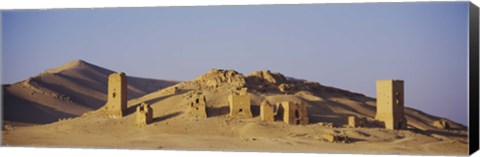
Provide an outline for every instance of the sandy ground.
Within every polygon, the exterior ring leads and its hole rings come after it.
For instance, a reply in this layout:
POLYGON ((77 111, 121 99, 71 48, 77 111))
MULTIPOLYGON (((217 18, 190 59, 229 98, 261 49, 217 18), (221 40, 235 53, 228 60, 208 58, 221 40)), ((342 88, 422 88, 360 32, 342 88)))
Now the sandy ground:
POLYGON ((195 121, 183 116, 177 116, 156 123, 143 128, 134 127, 134 119, 128 116, 126 121, 106 118, 99 118, 93 121, 82 120, 76 126, 69 125, 69 120, 50 125, 19 128, 4 133, 3 143, 9 146, 66 147, 99 148, 153 149, 210 150, 249 151, 292 152, 313 152, 387 154, 431 154, 454 155, 466 155, 468 148, 465 138, 445 138, 428 136, 410 131, 395 131, 376 128, 328 128, 317 125, 297 126, 288 125, 280 122, 270 123, 261 123, 256 119, 227 121, 220 117, 210 118, 203 121, 195 121), (322 133, 341 132, 347 134, 352 143, 330 143, 319 138, 322 133), (221 127, 211 125, 218 123, 221 127))

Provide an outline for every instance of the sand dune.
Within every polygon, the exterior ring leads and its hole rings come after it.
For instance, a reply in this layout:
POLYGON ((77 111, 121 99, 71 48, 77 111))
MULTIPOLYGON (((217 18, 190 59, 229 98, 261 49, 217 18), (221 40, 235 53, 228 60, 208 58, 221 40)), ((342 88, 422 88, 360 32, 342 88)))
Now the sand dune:
MULTIPOLYGON (((467 132, 466 127, 447 119, 451 126, 452 130, 444 130, 436 129, 432 123, 436 120, 445 119, 410 108, 406 108, 405 112, 408 120, 408 130, 387 130, 379 127, 363 128, 351 128, 345 127, 348 115, 356 115, 374 119, 376 107, 374 98, 367 97, 362 94, 326 86, 313 82, 286 77, 281 74, 268 71, 259 71, 244 75, 232 70, 220 70, 214 69, 205 74, 194 79, 176 84, 171 87, 151 92, 142 96, 129 99, 127 116, 116 119, 107 118, 104 108, 88 112, 79 117, 45 125, 26 127, 8 128, 4 133, 3 144, 17 146, 91 147, 98 148, 176 149, 204 150, 259 151, 298 152, 370 153, 385 154, 447 154, 464 155, 468 153, 467 132), (259 105, 264 99, 272 103, 283 101, 299 101, 308 104, 310 125, 288 125, 279 121, 271 123, 261 122, 259 115, 259 105), (229 93, 244 86, 248 87, 248 91, 251 96, 253 119, 235 119, 228 116, 229 109, 227 99, 229 93), (197 93, 201 93, 207 97, 207 119, 194 119, 187 114, 190 103, 197 93), (145 127, 135 127, 135 107, 143 102, 148 103, 153 109, 153 123, 145 127), (322 139, 323 134, 342 134, 349 137, 351 143, 331 143, 322 139), (325 123, 333 123, 333 127, 322 125, 325 123), (168 92, 172 88, 178 89, 175 93, 168 92)), ((83 78, 83 80, 94 81, 98 79, 83 78)), ((77 105, 81 107, 89 107, 85 105, 77 105)))
MULTIPOLYGON (((65 64, 56 68, 50 69, 38 75, 22 81, 9 85, 4 85, 4 103, 3 101, 4 120, 12 122, 19 122, 39 124, 54 122, 61 118, 73 117, 78 116, 88 111, 96 110, 106 103, 107 82, 107 78, 113 71, 91 64, 81 60, 77 60, 65 64)), ((128 76, 128 98, 134 98, 176 84, 177 81, 158 80, 134 77, 128 76)))

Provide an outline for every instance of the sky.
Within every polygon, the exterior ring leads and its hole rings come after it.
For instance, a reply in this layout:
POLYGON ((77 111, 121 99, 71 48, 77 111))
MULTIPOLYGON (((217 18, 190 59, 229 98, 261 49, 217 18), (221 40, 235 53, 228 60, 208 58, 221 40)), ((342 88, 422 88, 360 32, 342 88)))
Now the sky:
POLYGON ((128 75, 149 78, 173 80, 189 80, 201 75, 213 68, 226 69, 234 69, 244 74, 266 69, 292 77, 318 82, 323 85, 331 86, 365 94, 375 98, 375 81, 383 79, 399 79, 405 81, 405 106, 415 108, 427 113, 448 118, 467 126, 468 24, 468 2, 431 2, 429 3, 383 3, 284 5, 176 7, 77 9, 31 10, 20 10, 2 11, 2 84, 14 83, 36 75, 47 69, 56 67, 73 60, 81 59, 93 64, 116 71, 123 71, 128 75))

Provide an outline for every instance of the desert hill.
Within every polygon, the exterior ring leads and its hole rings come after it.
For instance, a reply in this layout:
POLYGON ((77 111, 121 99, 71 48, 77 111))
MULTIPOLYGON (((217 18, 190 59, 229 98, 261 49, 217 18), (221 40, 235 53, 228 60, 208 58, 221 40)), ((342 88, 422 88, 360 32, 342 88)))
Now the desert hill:
POLYGON ((127 115, 120 118, 109 118, 106 114, 106 108, 102 107, 97 110, 85 113, 81 116, 44 125, 6 129, 3 142, 5 145, 78 147, 160 149, 219 150, 248 151, 314 152, 360 153, 431 154, 466 154, 468 150, 468 143, 466 127, 447 119, 436 116, 430 115, 415 109, 406 107, 405 111, 409 130, 387 130, 379 127, 365 128, 351 128, 345 127, 348 116, 353 115, 373 119, 376 111, 375 100, 362 94, 323 85, 317 82, 312 82, 285 76, 279 73, 264 70, 245 75, 233 70, 213 69, 205 74, 191 80, 176 84, 167 88, 155 91, 140 97, 129 99, 128 104, 127 115), (306 125, 291 125, 278 121, 270 123, 262 122, 259 116, 259 106, 264 99, 272 103, 283 101, 297 101, 307 104, 310 123, 306 125), (253 118, 247 119, 237 119, 229 117, 228 95, 246 86, 251 97, 253 118), (153 110, 153 123, 143 127, 135 126, 136 115, 135 108, 142 102, 148 103, 153 110), (199 95, 205 95, 208 119, 196 118, 189 115, 190 105, 199 95), (330 143, 321 136, 326 134, 341 134, 349 137, 350 143, 330 143), (433 121, 444 119, 450 124, 452 129, 448 130, 436 129, 433 125, 433 121), (334 126, 324 125, 331 122, 334 126))
MULTIPOLYGON (((107 82, 108 75, 114 71, 97 66, 81 60, 75 60, 58 67, 47 70, 35 76, 13 84, 3 85, 4 100, 3 105, 4 120, 11 122, 31 123, 40 124, 54 122, 61 118, 73 117, 78 116, 88 111, 96 110, 106 102, 107 82)), ((128 98, 135 98, 177 83, 177 81, 173 81, 150 79, 128 76, 128 98)))

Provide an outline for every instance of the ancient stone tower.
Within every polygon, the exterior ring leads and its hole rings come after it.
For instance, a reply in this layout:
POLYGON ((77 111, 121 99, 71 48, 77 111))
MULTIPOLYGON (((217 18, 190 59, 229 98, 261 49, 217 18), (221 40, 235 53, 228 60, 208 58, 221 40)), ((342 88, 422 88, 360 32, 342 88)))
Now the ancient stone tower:
POLYGON ((284 112, 283 117, 284 122, 288 124, 291 124, 298 125, 296 124, 307 125, 309 122, 307 110, 307 105, 303 103, 295 102, 281 102, 276 106, 283 107, 284 112))
POLYGON ((261 120, 267 122, 274 122, 275 110, 275 106, 274 106, 267 101, 263 101, 261 104, 260 108, 260 112, 261 120))
POLYGON ((108 92, 106 108, 107 108, 107 115, 110 117, 123 117, 127 108, 127 82, 126 75, 122 72, 118 72, 120 73, 114 73, 108 76, 108 92))
POLYGON ((136 110, 136 125, 141 127, 150 124, 152 121, 153 113, 153 109, 148 105, 149 104, 143 103, 137 107, 136 110))
POLYGON ((404 82, 401 80, 376 80, 376 91, 377 99, 376 103, 377 107, 376 115, 376 119, 384 122, 385 128, 390 129, 407 129, 407 121, 404 114, 404 82))
POLYGON ((206 97, 203 95, 199 96, 198 96, 195 98, 193 100, 190 104, 190 107, 188 112, 191 117, 198 118, 207 118, 206 105, 206 97))
POLYGON ((229 95, 228 100, 230 108, 230 116, 236 118, 252 118, 253 116, 250 107, 250 96, 246 88, 242 88, 239 92, 229 95))

